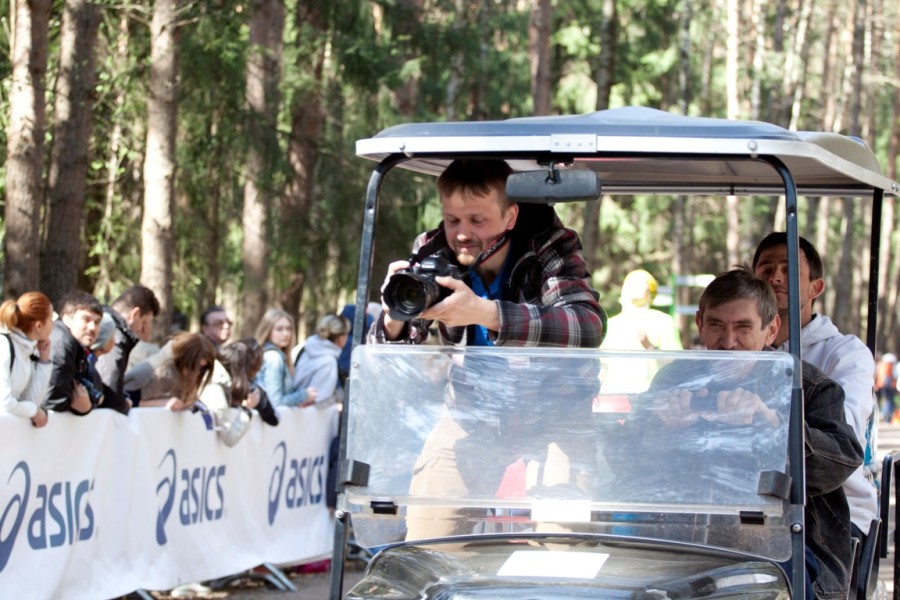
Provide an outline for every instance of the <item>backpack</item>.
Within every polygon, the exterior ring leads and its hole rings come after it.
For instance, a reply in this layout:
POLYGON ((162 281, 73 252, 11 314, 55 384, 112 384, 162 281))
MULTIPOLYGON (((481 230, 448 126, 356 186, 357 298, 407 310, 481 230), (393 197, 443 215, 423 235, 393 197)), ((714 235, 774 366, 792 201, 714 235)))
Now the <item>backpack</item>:
POLYGON ((302 346, 297 354, 294 359, 293 364, 293 365, 295 372, 297 368, 300 361, 300 359, 303 354, 305 350, 305 346, 306 345, 302 346))
POLYGON ((9 345, 10 357, 10 375, 12 372, 15 361, 15 353, 13 343, 11 338, 8 333, 1 333, 6 338, 9 345))

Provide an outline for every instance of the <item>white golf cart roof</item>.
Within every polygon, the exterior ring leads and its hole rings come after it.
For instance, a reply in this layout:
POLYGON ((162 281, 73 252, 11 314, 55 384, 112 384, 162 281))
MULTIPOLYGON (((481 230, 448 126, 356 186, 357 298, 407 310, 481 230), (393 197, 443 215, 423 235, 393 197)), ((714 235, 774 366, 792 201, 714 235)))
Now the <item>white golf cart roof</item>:
POLYGON ((790 170, 799 195, 870 196, 875 188, 893 196, 900 194, 899 184, 884 177, 875 156, 862 140, 837 134, 814 132, 793 132, 768 123, 681 116, 643 107, 626 107, 582 115, 518 118, 501 121, 416 123, 394 126, 356 144, 357 155, 379 162, 391 155, 404 155, 409 158, 400 167, 428 174, 439 175, 454 157, 504 157, 516 171, 534 170, 551 161, 562 167, 595 171, 600 176, 604 194, 664 193, 730 194, 735 195, 777 193, 784 190, 784 180, 767 162, 752 160, 762 156, 778 158, 790 170))

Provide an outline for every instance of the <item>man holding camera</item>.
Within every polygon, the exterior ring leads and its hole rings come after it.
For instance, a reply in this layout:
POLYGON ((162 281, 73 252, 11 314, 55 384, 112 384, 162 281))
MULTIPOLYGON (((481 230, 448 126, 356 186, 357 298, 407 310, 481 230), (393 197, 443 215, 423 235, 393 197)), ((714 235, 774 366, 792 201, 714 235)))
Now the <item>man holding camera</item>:
POLYGON ((590 285, 590 275, 582 257, 580 240, 574 231, 564 228, 552 207, 545 204, 515 204, 506 195, 506 180, 512 169, 502 160, 455 160, 439 178, 437 184, 441 197, 443 220, 438 227, 417 237, 411 260, 391 262, 382 292, 383 312, 369 333, 371 342, 421 343, 427 339, 429 322, 438 321, 442 344, 479 346, 502 345, 518 346, 599 347, 605 331, 606 315, 598 303, 598 294, 590 285), (435 281, 442 288, 432 304, 416 315, 408 309, 417 303, 390 293, 397 284, 390 281, 397 275, 435 281))
MULTIPOLYGON (((599 347, 605 331, 606 315, 598 303, 598 293, 590 286, 590 274, 582 258, 580 240, 574 231, 564 228, 551 206, 544 204, 515 204, 506 195, 506 181, 512 169, 502 160, 455 160, 437 181, 444 219, 438 227, 417 237, 411 260, 391 263, 382 291, 383 312, 370 330, 369 343, 423 343, 427 338, 430 321, 438 321, 442 344, 473 346, 559 347, 564 348, 599 347)), ((448 408, 430 432, 415 467, 410 489, 410 496, 464 497, 479 462, 465 442, 467 429, 448 408)), ((409 506, 406 513, 407 539, 420 539, 468 532, 473 524, 454 510, 441 507, 409 506)), ((566 448, 559 462, 542 461, 549 478, 558 483, 575 482, 581 461, 593 459, 593 445, 583 443, 581 448, 566 448)), ((491 380, 477 376, 478 381, 465 387, 450 385, 447 392, 458 403, 477 402, 480 392, 491 390, 491 380)), ((574 421, 584 421, 590 414, 591 393, 585 393, 583 411, 571 410, 574 421)), ((467 358, 463 370, 472 370, 472 361, 467 358)), ((524 436, 532 441, 536 433, 524 436)), ((502 396, 505 387, 495 391, 502 396)))
POLYGON ((88 360, 90 348, 97 338, 103 313, 102 304, 90 294, 81 291, 68 294, 62 300, 59 312, 60 316, 55 323, 51 336, 52 352, 52 367, 49 392, 44 405, 45 409, 61 412, 67 411, 79 415, 85 415, 98 406, 113 408, 118 404, 114 400, 115 393, 102 383, 100 376, 88 360), (104 401, 109 395, 109 402, 104 401))

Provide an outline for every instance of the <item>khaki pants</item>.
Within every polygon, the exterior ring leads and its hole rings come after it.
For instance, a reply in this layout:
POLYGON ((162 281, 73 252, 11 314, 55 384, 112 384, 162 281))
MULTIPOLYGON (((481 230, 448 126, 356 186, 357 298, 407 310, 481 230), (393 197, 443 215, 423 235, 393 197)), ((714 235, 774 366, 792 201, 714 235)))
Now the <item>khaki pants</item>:
MULTIPOLYGON (((564 449, 555 442, 553 432, 538 430, 530 435, 497 434, 493 438, 482 430, 478 436, 470 435, 447 409, 430 434, 415 465, 409 491, 411 499, 407 512, 407 541, 473 533, 480 522, 487 517, 486 509, 456 509, 443 506, 427 506, 428 499, 451 499, 466 503, 482 504, 494 499, 507 467, 521 458, 526 464, 525 491, 532 492, 540 489, 551 493, 554 486, 566 486, 579 491, 566 491, 565 499, 573 499, 574 494, 589 499, 589 481, 585 474, 594 471, 594 431, 584 431, 585 435, 573 435, 570 428, 566 437, 569 441, 564 449)), ((580 426, 573 422, 570 427, 580 426)))

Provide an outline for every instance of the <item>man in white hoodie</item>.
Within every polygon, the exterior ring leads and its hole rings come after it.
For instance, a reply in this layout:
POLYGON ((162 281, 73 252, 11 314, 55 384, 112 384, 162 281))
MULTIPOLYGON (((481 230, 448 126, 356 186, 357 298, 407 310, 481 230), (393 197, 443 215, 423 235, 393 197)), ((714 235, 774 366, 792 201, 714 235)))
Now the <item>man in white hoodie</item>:
MULTIPOLYGON (((874 394, 875 363, 871 352, 858 337, 840 332, 827 316, 813 313, 814 300, 824 292, 823 264, 819 254, 811 243, 801 237, 799 241, 799 271, 801 334, 801 352, 803 360, 816 366, 843 387, 845 394, 845 416, 848 423, 854 430, 866 454, 864 463, 843 485, 849 505, 854 536, 863 540, 878 512, 876 489, 865 475, 866 464, 874 459, 873 423, 877 414, 877 405, 874 394)), ((755 274, 769 283, 775 292, 782 325, 772 345, 778 350, 789 351, 787 252, 787 238, 785 232, 773 232, 764 238, 757 247, 752 266, 755 274)))

